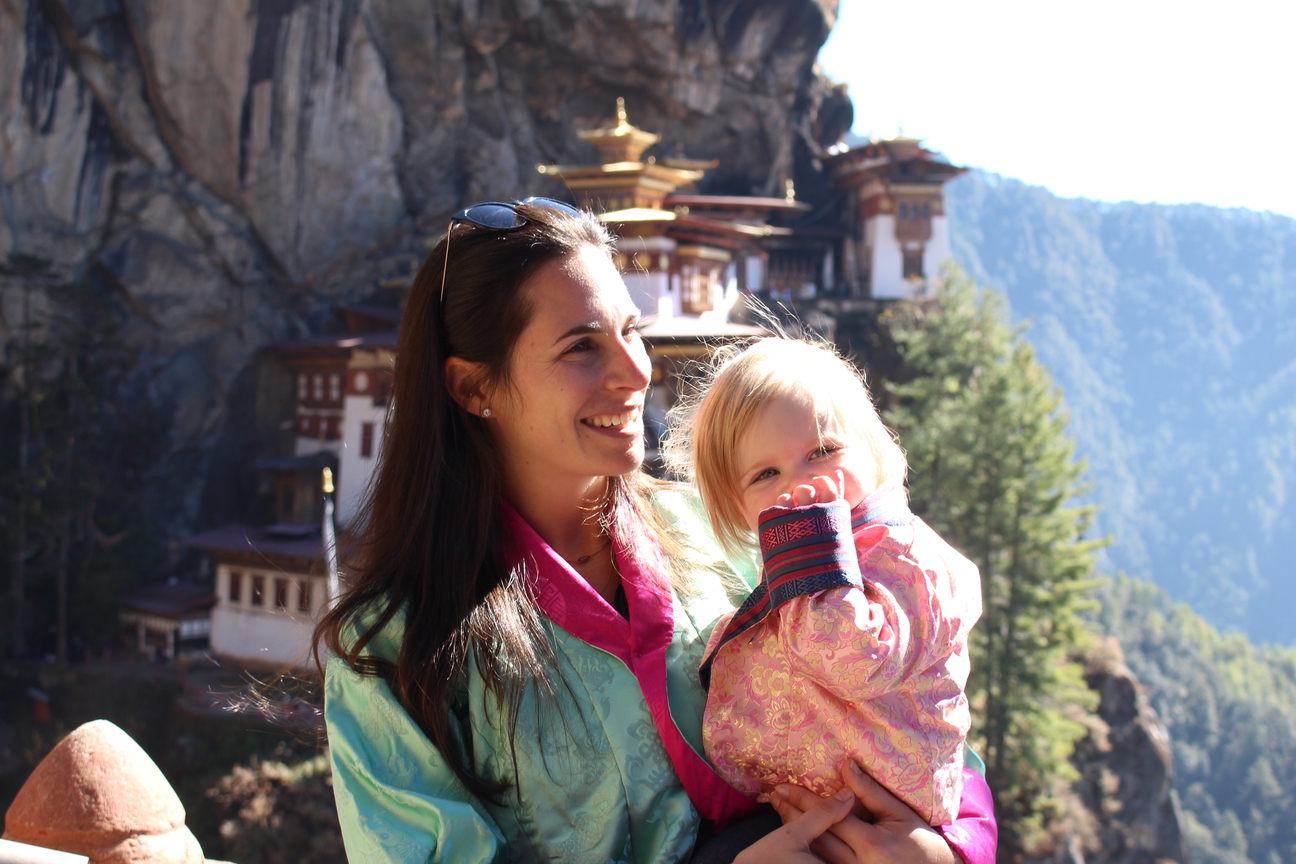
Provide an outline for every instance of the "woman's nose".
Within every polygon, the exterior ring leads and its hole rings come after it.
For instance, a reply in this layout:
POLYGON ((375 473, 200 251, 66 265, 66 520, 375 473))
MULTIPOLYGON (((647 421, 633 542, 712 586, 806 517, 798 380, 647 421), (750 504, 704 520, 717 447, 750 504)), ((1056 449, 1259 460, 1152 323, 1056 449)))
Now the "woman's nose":
POLYGON ((651 379, 651 361, 641 337, 634 333, 630 339, 622 341, 614 359, 612 377, 616 386, 637 391, 646 390, 651 379))

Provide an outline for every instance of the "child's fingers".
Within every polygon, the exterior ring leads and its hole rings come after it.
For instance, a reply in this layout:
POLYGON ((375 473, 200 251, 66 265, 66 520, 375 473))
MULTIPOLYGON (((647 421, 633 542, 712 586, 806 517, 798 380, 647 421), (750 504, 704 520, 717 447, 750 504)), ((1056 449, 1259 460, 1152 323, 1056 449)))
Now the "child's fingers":
POLYGON ((796 506, 805 506, 816 502, 818 495, 818 491, 814 485, 803 484, 795 487, 792 493, 796 506))
POLYGON ((820 503, 826 503, 838 500, 844 497, 844 475, 839 469, 834 476, 822 475, 812 478, 810 487, 815 491, 815 499, 820 503))

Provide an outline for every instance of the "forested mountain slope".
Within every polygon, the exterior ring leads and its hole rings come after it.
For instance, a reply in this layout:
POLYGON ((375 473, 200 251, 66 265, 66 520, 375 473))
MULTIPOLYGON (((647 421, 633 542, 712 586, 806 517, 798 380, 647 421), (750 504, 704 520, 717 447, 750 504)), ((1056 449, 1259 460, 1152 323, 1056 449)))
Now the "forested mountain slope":
POLYGON ((1166 725, 1175 759, 1176 783, 1182 804, 1185 841, 1193 864, 1279 864, 1296 861, 1296 651, 1280 648, 1257 648, 1238 633, 1222 635, 1184 605, 1172 603, 1159 588, 1134 579, 1118 578, 1099 591, 1102 605, 1098 620, 1104 630, 1119 639, 1131 669, 1148 689, 1150 701, 1166 725))
POLYGON ((975 172, 952 183, 947 192, 955 259, 981 282, 1007 294, 1015 320, 1029 322, 1028 338, 1063 389, 1079 452, 1089 462, 1090 499, 1101 506, 1096 528, 1114 541, 1106 551, 1111 567, 1153 580, 1220 628, 1245 630, 1254 640, 1296 644, 1296 501, 1292 496, 1296 473, 1296 220, 1271 214, 1188 205, 1172 206, 1066 200, 1021 182, 975 172))

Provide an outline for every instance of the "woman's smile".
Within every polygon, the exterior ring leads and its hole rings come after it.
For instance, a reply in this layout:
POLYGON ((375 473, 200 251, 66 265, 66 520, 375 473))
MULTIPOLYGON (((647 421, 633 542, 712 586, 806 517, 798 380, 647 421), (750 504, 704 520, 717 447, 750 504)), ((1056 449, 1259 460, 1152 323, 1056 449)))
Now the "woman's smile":
POLYGON ((582 419, 582 423, 597 429, 622 434, 637 434, 642 432, 642 411, 640 406, 634 406, 624 413, 596 415, 582 419))

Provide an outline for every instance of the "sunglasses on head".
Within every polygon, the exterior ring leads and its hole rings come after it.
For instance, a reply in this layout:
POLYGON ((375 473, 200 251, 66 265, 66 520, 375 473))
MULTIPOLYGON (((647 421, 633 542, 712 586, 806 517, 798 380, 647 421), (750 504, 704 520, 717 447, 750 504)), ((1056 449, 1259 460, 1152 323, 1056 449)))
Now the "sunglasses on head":
POLYGON ((472 205, 457 212, 451 218, 446 237, 447 246, 443 263, 443 277, 439 300, 443 305, 447 271, 450 235, 456 224, 466 222, 488 230, 505 231, 519 229, 532 221, 516 209, 520 206, 538 207, 553 210, 565 216, 580 217, 581 211, 568 203, 546 197, 534 196, 510 203, 500 202, 484 202, 472 205))

